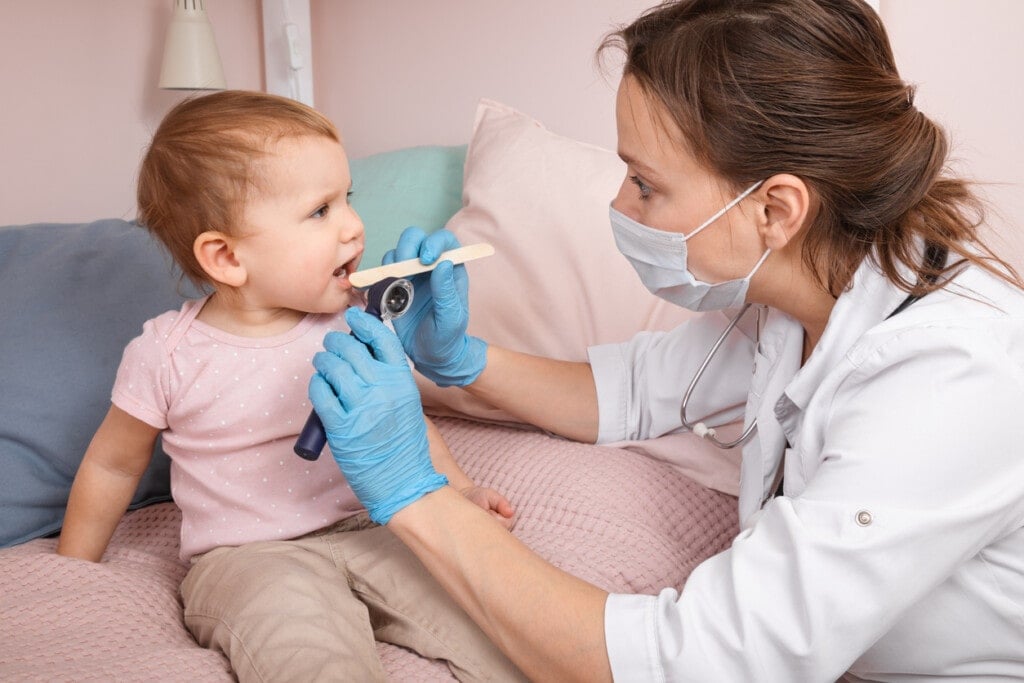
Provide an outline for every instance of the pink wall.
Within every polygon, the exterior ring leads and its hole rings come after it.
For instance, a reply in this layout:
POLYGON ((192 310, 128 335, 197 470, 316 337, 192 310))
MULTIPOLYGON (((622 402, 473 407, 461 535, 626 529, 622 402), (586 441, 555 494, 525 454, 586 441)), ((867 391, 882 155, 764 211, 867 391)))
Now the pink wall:
POLYGON ((614 95, 619 75, 614 69, 607 79, 594 69, 594 52, 601 38, 612 27, 629 21, 655 2, 649 0, 520 0, 509 2, 470 0, 389 0, 385 2, 348 3, 331 0, 312 0, 316 104, 340 126, 353 156, 417 144, 450 144, 466 142, 471 129, 476 103, 482 97, 496 99, 535 116, 556 132, 611 148, 615 148, 614 95))
MULTIPOLYGON (((164 112, 186 94, 156 89, 165 35, 173 0, 54 0, 22 2, 4 0, 0 31, 0 92, 4 92, 0 130, 0 224, 46 221, 75 221, 106 217, 134 216, 134 182, 142 151, 164 112)), ((233 87, 262 89, 262 48, 259 0, 207 0, 208 12, 213 22, 227 81, 233 87)))
MULTIPOLYGON (((475 103, 481 97, 496 98, 535 116, 556 132, 612 148, 615 144, 612 106, 617 75, 605 78, 594 69, 593 52, 601 36, 613 25, 629 20, 654 0, 519 0, 512 2, 469 0, 391 0, 371 2, 311 0, 316 105, 340 126, 353 157, 414 144, 463 143, 468 139, 475 103)), ((0 28, 0 83, 5 98, 0 109, 0 224, 54 220, 71 221, 134 215, 133 189, 138 161, 151 132, 165 111, 184 95, 155 88, 172 0, 49 0, 29 3, 7 0, 0 28)), ((1001 210, 992 221, 1024 267, 1024 138, 1016 128, 1024 97, 1016 86, 1024 60, 1024 43, 1012 31, 1024 23, 1024 2, 1012 0, 880 0, 904 76, 919 84, 918 104, 945 125, 953 135, 960 170, 989 183, 985 192, 1001 210)), ((259 89, 263 86, 260 0, 206 0, 230 87, 259 89)))
POLYGON ((916 104, 945 127, 953 143, 954 169, 982 183, 979 188, 992 206, 987 223, 996 234, 989 237, 997 251, 1015 255, 1015 266, 1024 269, 1024 135, 1021 131, 1021 113, 1024 109, 1024 92, 1019 86, 1024 65, 1024 48, 1019 29, 1024 23, 1024 1, 1009 0, 881 0, 881 14, 887 26, 903 78, 918 85, 916 104))

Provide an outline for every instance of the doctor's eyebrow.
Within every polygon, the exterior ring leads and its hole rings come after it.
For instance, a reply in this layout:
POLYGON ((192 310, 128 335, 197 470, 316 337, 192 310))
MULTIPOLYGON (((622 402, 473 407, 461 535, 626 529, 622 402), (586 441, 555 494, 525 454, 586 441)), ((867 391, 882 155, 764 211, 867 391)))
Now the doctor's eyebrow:
POLYGON ((661 177, 659 173, 649 166, 633 158, 626 153, 618 150, 617 154, 619 158, 641 175, 648 179, 657 179, 661 177))

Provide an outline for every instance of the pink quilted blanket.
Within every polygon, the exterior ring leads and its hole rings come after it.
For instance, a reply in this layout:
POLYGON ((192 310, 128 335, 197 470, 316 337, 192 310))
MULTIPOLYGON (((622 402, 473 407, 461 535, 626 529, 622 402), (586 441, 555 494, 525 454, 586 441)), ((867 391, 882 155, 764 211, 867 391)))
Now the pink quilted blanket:
MULTIPOLYGON (((458 459, 471 477, 504 492, 518 509, 513 532, 538 553, 564 569, 610 591, 652 593, 667 585, 680 588, 693 568, 705 558, 724 549, 736 533, 735 501, 731 497, 699 486, 665 463, 628 451, 573 443, 536 432, 441 417, 437 422, 458 459)), ((220 654, 197 647, 184 626, 177 590, 187 568, 177 559, 180 512, 171 502, 126 514, 101 565, 71 560, 54 555, 55 539, 40 539, 0 552, 0 680, 95 681, 153 680, 232 681, 229 664, 220 654)), ((403 681, 453 681, 444 663, 427 660, 400 648, 382 643, 378 649, 391 679, 403 681)))

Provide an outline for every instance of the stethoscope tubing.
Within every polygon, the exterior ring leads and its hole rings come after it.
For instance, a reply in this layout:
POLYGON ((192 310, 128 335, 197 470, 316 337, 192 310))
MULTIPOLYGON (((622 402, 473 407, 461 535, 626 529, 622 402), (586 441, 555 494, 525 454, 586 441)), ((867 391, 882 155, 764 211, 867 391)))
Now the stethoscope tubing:
MULTIPOLYGON (((724 442, 718 439, 714 428, 710 428, 702 421, 691 423, 687 420, 686 413, 689 402, 697 384, 713 358, 726 338, 739 322, 753 304, 747 303, 731 321, 713 345, 695 374, 684 394, 680 410, 680 418, 683 426, 701 438, 706 439, 717 447, 726 450, 734 448, 747 442, 756 431, 757 423, 756 419, 752 420, 739 437, 729 442, 724 442)), ((757 324, 758 332, 761 325, 757 324)))
MULTIPOLYGON (((717 351, 726 338, 753 304, 747 302, 721 334, 710 350, 689 385, 684 395, 680 410, 680 417, 683 426, 701 438, 707 439, 714 445, 722 449, 731 449, 746 443, 757 429, 756 417, 737 439, 724 443, 716 437, 715 429, 708 427, 702 420, 691 424, 686 417, 687 406, 697 384, 717 351)), ((948 248, 932 243, 926 243, 924 256, 926 266, 920 280, 932 285, 944 271, 948 256, 948 248)), ((901 312, 925 295, 927 291, 922 294, 909 293, 899 306, 885 318, 888 319, 901 312)), ((760 307, 758 307, 758 320, 755 326, 755 344, 759 343, 760 327, 760 307)), ((949 281, 963 270, 962 269, 948 278, 949 281)))

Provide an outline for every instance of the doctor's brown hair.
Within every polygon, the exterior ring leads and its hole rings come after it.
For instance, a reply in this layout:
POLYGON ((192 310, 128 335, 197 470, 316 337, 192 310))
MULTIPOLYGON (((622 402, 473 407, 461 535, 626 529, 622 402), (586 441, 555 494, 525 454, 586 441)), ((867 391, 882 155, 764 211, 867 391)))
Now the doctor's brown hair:
POLYGON ((861 0, 684 0, 657 5, 624 29, 607 36, 598 53, 615 46, 626 54, 624 74, 633 77, 647 96, 664 107, 697 160, 739 189, 781 172, 800 176, 821 203, 803 240, 801 257, 823 286, 835 297, 851 284, 853 274, 865 257, 876 259, 885 276, 903 290, 921 295, 942 285, 931 283, 935 276, 971 262, 1020 287, 1018 274, 979 240, 978 229, 984 215, 982 206, 965 181, 945 175, 949 145, 944 131, 914 106, 914 87, 901 80, 886 33, 878 15, 861 0), (921 262, 920 241, 946 248, 953 258, 944 270, 921 262), (910 268, 910 278, 900 273, 901 262, 910 268))
POLYGON ((196 238, 205 231, 218 231, 228 235, 236 234, 247 197, 260 190, 257 160, 268 152, 270 146, 284 137, 321 136, 340 143, 338 132, 330 120, 312 108, 291 99, 252 91, 229 90, 184 100, 169 111, 157 129, 141 164, 137 189, 138 220, 166 247, 186 277, 201 287, 211 281, 194 256, 193 245, 196 238))

